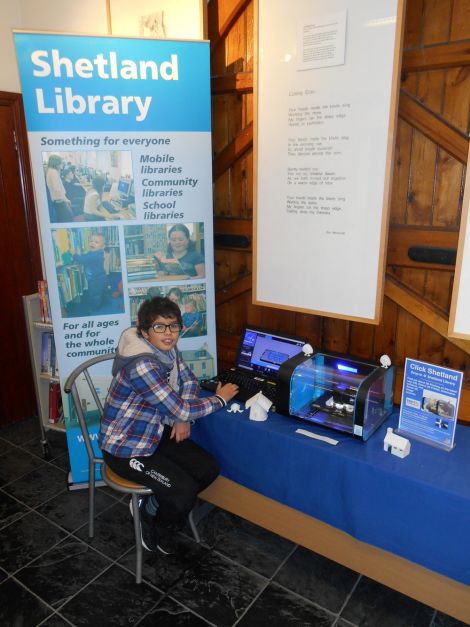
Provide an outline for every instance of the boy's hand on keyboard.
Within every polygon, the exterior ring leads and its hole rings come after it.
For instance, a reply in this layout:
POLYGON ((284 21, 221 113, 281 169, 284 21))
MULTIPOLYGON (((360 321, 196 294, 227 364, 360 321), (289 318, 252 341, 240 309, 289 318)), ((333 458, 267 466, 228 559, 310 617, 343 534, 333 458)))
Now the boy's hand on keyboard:
POLYGON ((223 398, 227 402, 231 400, 238 392, 238 386, 232 383, 228 383, 223 385, 220 382, 217 386, 215 393, 223 398))

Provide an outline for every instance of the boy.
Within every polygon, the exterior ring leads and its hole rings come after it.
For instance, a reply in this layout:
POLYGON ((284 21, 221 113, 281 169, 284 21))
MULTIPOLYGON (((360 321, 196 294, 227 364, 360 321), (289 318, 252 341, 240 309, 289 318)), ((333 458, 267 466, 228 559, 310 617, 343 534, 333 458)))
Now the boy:
POLYGON ((105 250, 106 242, 104 235, 100 234, 95 234, 91 236, 89 243, 89 251, 82 254, 76 254, 74 250, 71 251, 74 261, 83 265, 84 270, 88 285, 87 294, 88 314, 93 314, 103 303, 106 296, 108 284, 108 279, 105 267, 106 256, 107 254, 105 250))
POLYGON ((196 379, 180 355, 176 346, 182 326, 181 312, 177 304, 167 298, 155 297, 141 304, 138 314, 137 328, 128 328, 121 336, 113 368, 113 378, 105 406, 99 439, 105 463, 118 475, 151 488, 155 495, 140 502, 142 544, 145 549, 171 555, 174 551, 174 530, 181 527, 195 503, 197 495, 217 477, 219 470, 216 460, 207 452, 189 439, 191 421, 220 409, 237 393, 238 387, 232 384, 219 385, 214 396, 198 398, 199 387, 196 379))

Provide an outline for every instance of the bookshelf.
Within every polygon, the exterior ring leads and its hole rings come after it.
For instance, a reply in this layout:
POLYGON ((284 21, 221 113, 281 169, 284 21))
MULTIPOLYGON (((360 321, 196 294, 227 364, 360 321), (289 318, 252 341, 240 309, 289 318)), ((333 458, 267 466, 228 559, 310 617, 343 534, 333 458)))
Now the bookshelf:
POLYGON ((42 371, 43 359, 43 333, 53 333, 53 328, 52 324, 41 321, 40 299, 38 294, 23 296, 23 301, 30 354, 37 404, 38 416, 41 429, 41 442, 43 449, 44 456, 47 458, 49 454, 49 449, 46 437, 45 431, 49 429, 59 431, 65 431, 65 426, 63 422, 57 422, 53 423, 49 422, 49 409, 50 383, 60 384, 58 375, 48 373, 42 371))

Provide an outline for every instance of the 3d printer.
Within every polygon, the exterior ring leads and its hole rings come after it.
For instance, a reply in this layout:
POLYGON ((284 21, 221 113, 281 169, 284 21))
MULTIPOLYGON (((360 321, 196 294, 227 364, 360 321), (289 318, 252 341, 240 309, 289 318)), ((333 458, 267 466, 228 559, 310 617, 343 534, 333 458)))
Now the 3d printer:
POLYGON ((366 441, 391 413, 393 409, 393 389, 395 370, 387 356, 382 357, 382 366, 375 364, 334 354, 316 353, 311 356, 299 355, 285 362, 279 371, 277 411, 289 415, 351 434, 366 441))

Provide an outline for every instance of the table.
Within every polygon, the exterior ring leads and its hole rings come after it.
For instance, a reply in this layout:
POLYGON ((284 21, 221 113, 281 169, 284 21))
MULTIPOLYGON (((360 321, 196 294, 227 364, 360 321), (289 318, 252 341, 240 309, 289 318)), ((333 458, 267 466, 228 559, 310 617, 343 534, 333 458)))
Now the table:
POLYGON ((192 438, 213 453, 221 465, 221 477, 202 494, 203 498, 230 511, 459 619, 470 623, 470 427, 457 426, 455 450, 446 452, 413 440, 409 457, 401 459, 383 451, 383 441, 387 426, 397 427, 398 411, 365 443, 346 435, 273 413, 266 422, 249 422, 247 411, 237 415, 223 410, 197 421, 193 428, 192 438), (339 445, 334 446, 294 433, 298 427, 339 440, 339 445))

